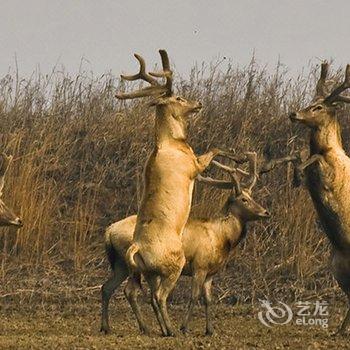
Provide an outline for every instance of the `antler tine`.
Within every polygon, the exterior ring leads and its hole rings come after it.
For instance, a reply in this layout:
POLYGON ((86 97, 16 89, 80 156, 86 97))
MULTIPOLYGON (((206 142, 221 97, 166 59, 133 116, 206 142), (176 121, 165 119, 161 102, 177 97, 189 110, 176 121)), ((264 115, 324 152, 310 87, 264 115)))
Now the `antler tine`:
MULTIPOLYGON (((219 168, 229 173, 230 177, 231 177, 232 183, 235 189, 236 195, 240 195, 242 192, 239 179, 238 180, 237 172, 239 172, 242 170, 237 168, 232 168, 226 165, 224 165, 214 160, 213 159, 212 164, 213 164, 219 168)), ((244 172, 243 169, 242 172, 244 172)))
POLYGON ((212 163, 212 164, 221 169, 229 173, 233 173, 236 172, 236 169, 223 164, 217 161, 213 160, 212 163))
POLYGON ((146 66, 145 61, 139 54, 133 54, 138 61, 140 65, 139 73, 132 75, 121 75, 121 79, 129 81, 134 81, 139 79, 148 82, 151 86, 146 87, 136 91, 128 93, 117 93, 116 96, 119 99, 130 99, 142 97, 155 96, 163 94, 167 92, 167 87, 161 84, 149 74, 146 73, 146 66))
POLYGON ((337 101, 350 103, 350 97, 340 96, 341 93, 347 89, 350 88, 350 64, 346 65, 345 78, 342 84, 341 84, 337 87, 325 98, 325 102, 330 104, 337 101))
POLYGON ((154 86, 160 85, 159 84, 153 77, 146 73, 146 67, 145 60, 139 55, 135 53, 134 55, 135 57, 138 61, 140 65, 140 68, 139 73, 138 73, 134 75, 121 75, 121 78, 128 81, 132 81, 140 79, 145 81, 149 83, 154 86))
POLYGON ((230 181, 221 180, 217 179, 214 179, 210 177, 205 177, 199 174, 198 174, 196 178, 196 180, 202 183, 221 189, 232 189, 232 182, 230 181))
POLYGON ((170 65, 168 56, 165 50, 159 50, 162 60, 163 72, 159 73, 146 73, 146 67, 144 59, 138 54, 134 54, 135 58, 139 61, 140 65, 139 73, 132 75, 121 75, 121 78, 128 81, 133 81, 139 79, 143 80, 152 85, 130 93, 117 93, 116 96, 119 99, 131 99, 140 97, 155 96, 165 94, 170 97, 172 93, 172 72, 170 69, 170 65), (166 78, 166 84, 164 85, 160 84, 154 77, 166 78))
POLYGON ((323 97, 326 95, 325 85, 327 76, 328 74, 329 65, 327 61, 324 61, 321 65, 321 72, 320 77, 317 83, 316 88, 316 98, 323 97))
POLYGON ((166 78, 166 82, 167 94, 170 95, 172 94, 173 73, 170 67, 170 63, 169 58, 167 53, 165 49, 161 49, 160 48, 159 53, 161 57, 163 70, 162 72, 149 72, 150 75, 155 77, 162 78, 166 78))
POLYGON ((246 152, 246 154, 248 158, 250 171, 251 177, 249 181, 249 184, 247 188, 250 193, 251 193, 254 186, 255 186, 258 179, 257 160, 257 153, 255 152, 246 152))

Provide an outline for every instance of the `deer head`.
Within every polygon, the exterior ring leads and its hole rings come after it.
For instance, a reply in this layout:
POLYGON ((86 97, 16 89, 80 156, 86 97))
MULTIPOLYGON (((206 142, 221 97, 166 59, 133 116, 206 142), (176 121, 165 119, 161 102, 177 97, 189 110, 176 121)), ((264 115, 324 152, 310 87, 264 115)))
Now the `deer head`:
POLYGON ((332 122, 335 116, 337 107, 339 102, 350 103, 350 98, 340 95, 343 92, 350 87, 350 65, 347 65, 345 74, 345 78, 342 84, 333 89, 331 93, 327 95, 326 90, 327 81, 326 83, 329 66, 327 62, 321 64, 321 74, 316 86, 316 94, 311 104, 307 107, 297 112, 292 112, 289 116, 291 120, 302 123, 311 128, 317 129, 323 126, 326 126, 332 122))
POLYGON ((2 152, 0 155, 0 226, 10 226, 21 227, 22 223, 21 219, 16 215, 13 212, 2 200, 3 189, 5 181, 5 176, 7 172, 9 166, 12 160, 12 156, 8 156, 2 152))
POLYGON ((133 55, 138 60, 140 67, 139 72, 134 75, 121 75, 121 79, 129 81, 143 80, 151 85, 129 93, 117 93, 116 97, 121 100, 145 97, 153 97, 153 101, 148 105, 156 107, 156 114, 158 121, 158 127, 161 133, 165 133, 170 131, 172 137, 177 138, 186 138, 187 124, 187 117, 200 111, 202 107, 201 102, 186 99, 180 96, 174 95, 172 87, 173 83, 173 73, 171 70, 168 55, 165 50, 159 50, 162 62, 163 71, 159 72, 146 72, 146 65, 144 59, 138 54, 133 55), (165 78, 165 84, 159 83, 156 78, 165 78))
POLYGON ((253 188, 256 184, 258 178, 257 163, 257 154, 254 152, 247 152, 246 156, 249 163, 249 178, 243 187, 238 176, 238 168, 232 168, 213 160, 213 164, 225 171, 230 175, 232 184, 231 192, 224 205, 224 211, 227 213, 232 213, 237 216, 242 218, 246 221, 252 221, 270 217, 270 213, 252 198, 252 192, 253 188))

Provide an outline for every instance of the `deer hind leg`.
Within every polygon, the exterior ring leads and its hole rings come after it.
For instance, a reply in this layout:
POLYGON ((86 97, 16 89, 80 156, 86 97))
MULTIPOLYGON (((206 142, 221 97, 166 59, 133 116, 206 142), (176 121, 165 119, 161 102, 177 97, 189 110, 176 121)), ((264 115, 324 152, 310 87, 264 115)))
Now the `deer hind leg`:
POLYGON ((137 299, 138 293, 138 292, 141 288, 141 274, 139 273, 134 273, 134 274, 130 276, 125 287, 124 292, 125 296, 129 303, 132 309, 132 310, 136 317, 139 327, 141 333, 144 334, 148 335, 149 331, 143 319, 140 307, 137 299))
POLYGON ((181 273, 181 268, 176 272, 169 276, 163 276, 159 287, 159 291, 158 298, 157 302, 159 306, 160 312, 162 316, 166 330, 166 334, 162 333, 166 336, 175 336, 175 331, 173 327, 168 314, 167 305, 167 299, 170 293, 174 288, 179 277, 181 273))
POLYGON ((161 282, 160 276, 152 274, 144 274, 144 276, 150 288, 151 292, 151 304, 162 332, 163 336, 167 336, 167 331, 160 309, 158 301, 159 300, 159 296, 160 280, 161 282))
POLYGON ((112 277, 107 280, 103 285, 101 289, 102 301, 101 305, 102 309, 101 326, 100 331, 106 334, 110 333, 109 320, 109 315, 108 311, 110 299, 114 292, 127 277, 128 275, 128 270, 125 264, 118 264, 116 263, 114 267, 112 277))
POLYGON ((206 335, 210 336, 213 334, 214 330, 212 323, 211 314, 211 304, 212 298, 211 294, 212 278, 207 278, 209 279, 206 279, 203 285, 203 292, 205 308, 206 318, 206 335))
POLYGON ((197 303, 201 293, 206 276, 206 272, 204 271, 196 271, 192 278, 191 294, 191 298, 189 304, 187 312, 182 325, 180 329, 183 333, 187 333, 188 331, 188 325, 192 317, 193 309, 196 303, 197 303))

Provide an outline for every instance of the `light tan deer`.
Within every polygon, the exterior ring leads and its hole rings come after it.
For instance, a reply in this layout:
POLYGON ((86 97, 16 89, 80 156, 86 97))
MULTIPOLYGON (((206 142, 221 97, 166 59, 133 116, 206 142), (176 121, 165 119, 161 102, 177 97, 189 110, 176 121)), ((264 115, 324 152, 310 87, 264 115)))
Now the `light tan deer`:
MULTIPOLYGON (((131 93, 120 93, 115 96, 120 99, 129 99, 150 96, 155 97, 151 104, 156 107, 155 130, 155 144, 152 153, 146 163, 144 174, 144 188, 133 237, 133 242, 126 253, 126 260, 132 273, 130 283, 138 284, 136 273, 142 272, 150 287, 153 308, 164 336, 171 336, 175 334, 168 315, 167 306, 167 299, 177 280, 185 263, 185 258, 181 241, 181 236, 189 215, 191 203, 194 178, 205 169, 216 155, 230 156, 230 153, 215 149, 201 156, 197 157, 186 141, 187 133, 188 117, 192 114, 198 112, 202 106, 200 102, 187 100, 173 94, 172 87, 173 80, 168 57, 166 50, 160 50, 163 71, 159 73, 146 73, 145 62, 141 56, 134 54, 140 65, 139 73, 131 76, 122 75, 122 79, 130 81, 141 79, 147 82, 151 85, 131 93), (160 84, 155 78, 166 78, 165 85, 160 84)), ((137 304, 133 302, 132 307, 135 314, 141 319, 141 312, 137 304)), ((141 332, 146 333, 147 329, 145 324, 141 322, 140 327, 141 332)))
MULTIPOLYGON (((310 128, 310 156, 308 160, 299 166, 299 170, 304 170, 306 178, 306 184, 323 227, 332 247, 332 257, 331 262, 333 273, 341 288, 345 292, 350 303, 350 174, 350 159, 346 154, 342 145, 340 126, 336 116, 337 107, 339 103, 350 103, 350 98, 340 94, 350 87, 350 65, 347 65, 344 82, 333 90, 330 94, 326 95, 326 81, 328 69, 328 63, 323 63, 321 67, 321 75, 316 88, 316 95, 314 101, 308 107, 290 115, 290 120, 301 123, 310 128)), ((337 333, 344 333, 350 319, 350 307, 345 317, 337 333)))
MULTIPOLYGON (((268 217, 269 213, 252 199, 251 192, 256 180, 256 154, 250 154, 250 160, 252 177, 248 185, 242 188, 235 175, 236 171, 243 175, 250 175, 240 169, 233 169, 216 162, 214 164, 229 172, 232 177, 232 181, 218 180, 200 176, 196 178, 201 182, 222 189, 228 189, 232 191, 221 210, 220 215, 206 220, 190 218, 185 227, 182 239, 186 258, 186 264, 182 272, 183 275, 192 276, 192 295, 188 313, 182 327, 183 332, 187 331, 188 323, 191 317, 193 307, 203 291, 206 311, 206 334, 210 335, 213 331, 210 315, 211 291, 212 278, 227 262, 232 255, 232 251, 246 235, 246 226, 248 222, 268 217)), ((107 333, 110 331, 108 316, 108 309, 109 301, 113 293, 128 276, 128 271, 125 259, 126 253, 131 244, 137 216, 132 215, 109 226, 106 231, 106 247, 113 274, 103 285, 102 316, 101 330, 107 333)), ((267 173, 280 164, 297 160, 297 156, 289 156, 272 160, 261 165, 259 174, 267 173)), ((137 303, 138 286, 129 283, 125 289, 125 294, 130 303, 137 303)), ((139 285, 141 280, 139 274, 137 277, 139 285)))
POLYGON ((2 199, 3 189, 5 182, 5 177, 9 166, 12 160, 12 156, 8 156, 2 152, 0 155, 0 226, 13 226, 18 228, 22 226, 22 220, 4 203, 2 199))

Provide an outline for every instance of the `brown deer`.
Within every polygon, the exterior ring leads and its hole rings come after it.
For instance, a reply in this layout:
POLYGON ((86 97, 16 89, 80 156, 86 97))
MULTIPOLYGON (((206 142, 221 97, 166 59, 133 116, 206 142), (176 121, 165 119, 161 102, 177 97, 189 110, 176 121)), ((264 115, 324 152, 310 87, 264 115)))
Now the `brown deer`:
MULTIPOLYGON (((350 159, 346 154, 342 146, 341 129, 336 116, 337 108, 339 103, 350 103, 350 98, 340 94, 350 87, 350 65, 347 65, 344 82, 335 88, 330 94, 326 93, 328 63, 323 63, 321 67, 321 74, 316 87, 316 95, 311 104, 306 108, 290 114, 290 119, 294 122, 302 123, 310 129, 310 158, 299 166, 299 170, 305 172, 306 184, 324 230, 331 244, 332 252, 331 264, 334 276, 350 302, 350 180, 350 159)), ((350 306, 346 315, 337 333, 344 333, 350 319, 350 306)))
MULTIPOLYGON (((192 314, 192 308, 203 291, 206 311, 206 334, 210 335, 213 331, 210 315, 211 291, 212 278, 227 262, 232 255, 232 251, 246 235, 246 226, 248 222, 268 217, 269 213, 252 199, 251 192, 256 182, 256 154, 248 154, 250 161, 250 169, 251 179, 247 186, 243 188, 236 176, 236 172, 243 175, 250 175, 238 168, 233 169, 218 163, 214 163, 232 176, 232 181, 218 180, 198 175, 197 180, 204 183, 219 188, 232 190, 222 208, 220 215, 206 220, 190 218, 185 227, 182 239, 186 263, 181 275, 192 276, 192 294, 188 313, 181 330, 186 333, 188 324, 192 314)), ((108 316, 108 309, 109 301, 113 293, 128 276, 128 270, 125 255, 132 242, 133 234, 137 219, 137 215, 132 215, 109 226, 106 231, 106 249, 113 273, 109 279, 103 284, 102 317, 101 330, 107 333, 110 331, 108 316)), ((271 160, 262 164, 260 169, 259 174, 267 173, 280 164, 297 160, 297 156, 288 156, 283 158, 271 160)), ((137 277, 139 285, 128 283, 124 291, 128 301, 132 304, 137 302, 137 294, 141 279, 140 273, 137 277)), ((142 322, 138 319, 141 328, 142 322)))
MULTIPOLYGON (((159 50, 164 71, 157 73, 146 73, 145 61, 141 56, 134 54, 140 65, 139 73, 131 76, 121 75, 122 79, 132 81, 140 79, 147 82, 151 85, 130 93, 120 93, 115 96, 119 99, 130 99, 150 96, 155 97, 150 106, 155 106, 156 110, 155 127, 155 142, 153 150, 145 165, 144 176, 144 187, 133 237, 133 242, 126 253, 126 260, 131 272, 130 283, 138 284, 137 273, 141 271, 150 287, 152 305, 163 335, 168 336, 174 335, 166 304, 169 293, 173 289, 185 263, 185 258, 181 241, 181 236, 189 215, 194 181, 197 175, 205 170, 215 156, 232 156, 231 153, 215 149, 201 156, 197 157, 186 141, 188 120, 190 115, 198 112, 202 106, 200 102, 187 100, 180 96, 175 96, 172 90, 173 79, 168 56, 165 50, 159 50), (165 84, 159 83, 155 78, 165 78, 165 84)), ((141 311, 136 303, 131 303, 134 312, 141 320, 141 311)), ((141 332, 147 333, 146 325, 141 321, 140 326, 141 332)))
POLYGON ((18 228, 22 226, 22 220, 4 203, 2 199, 3 189, 5 182, 5 177, 10 164, 12 160, 12 156, 8 156, 2 152, 0 155, 0 226, 13 226, 18 228))

